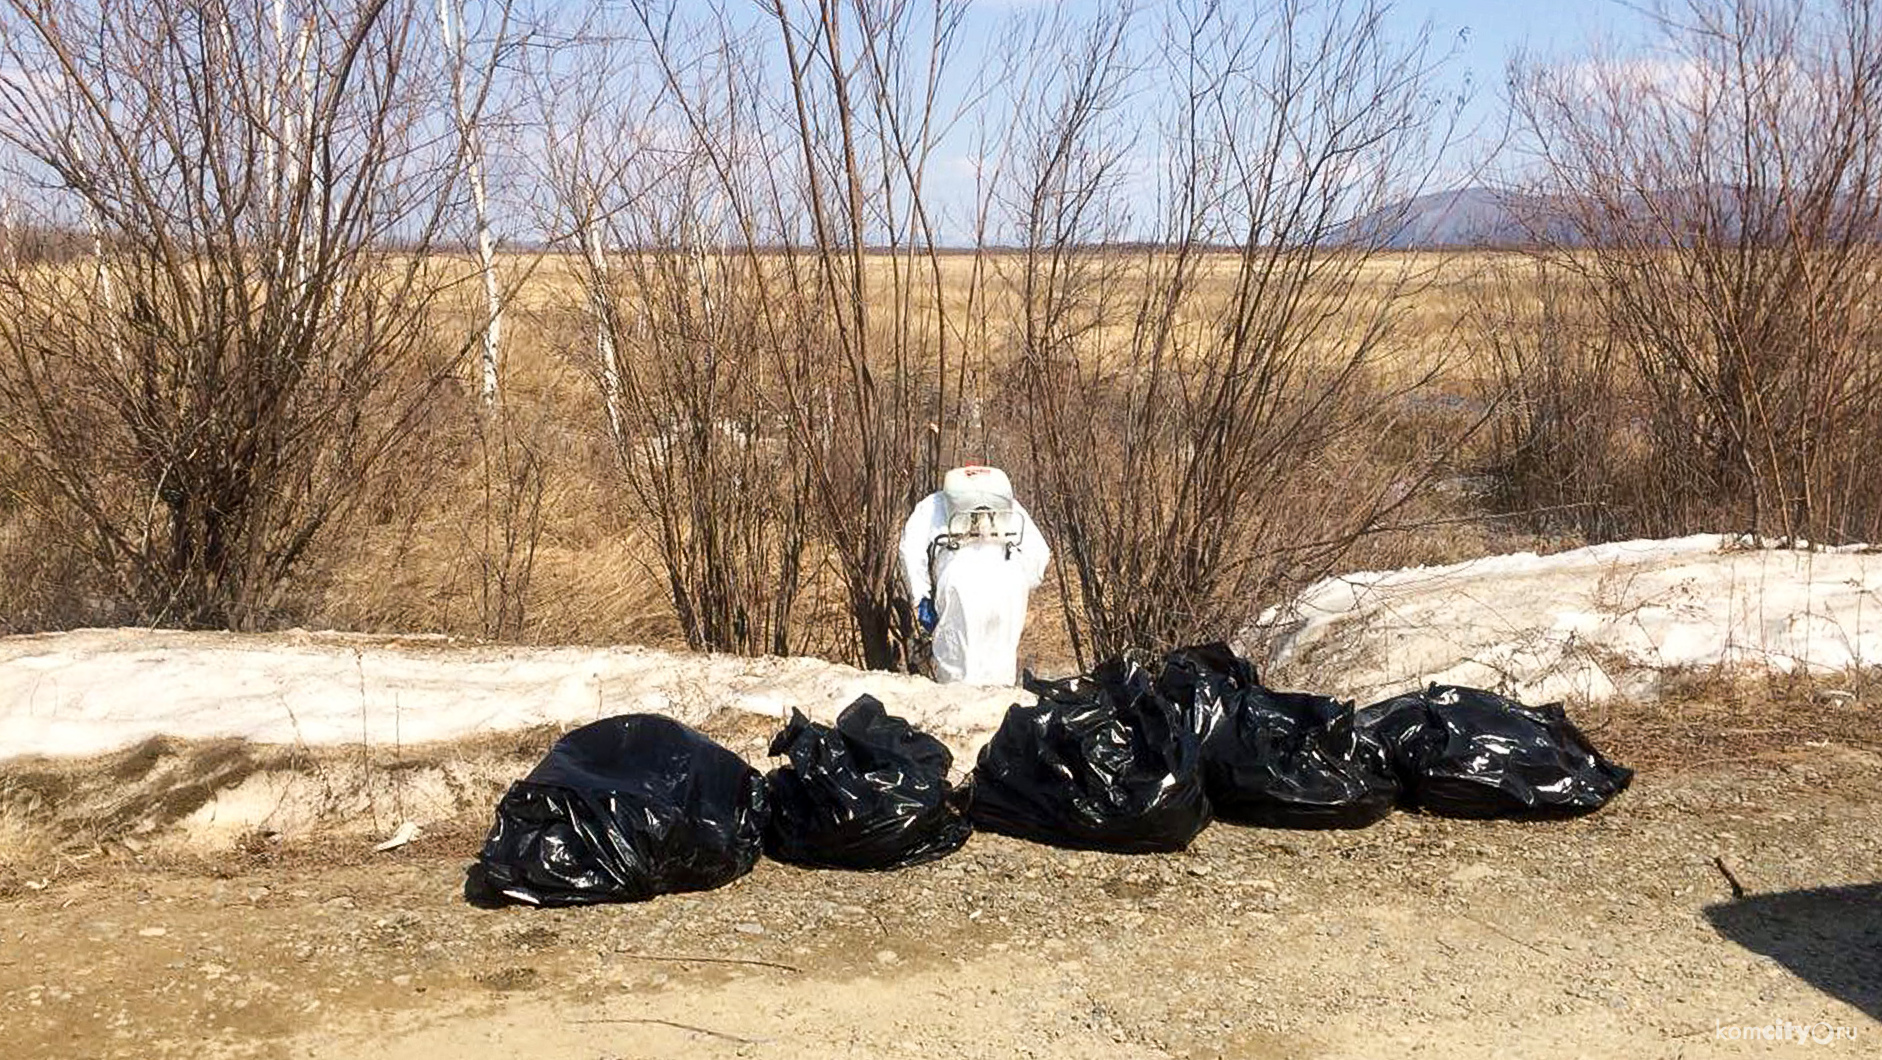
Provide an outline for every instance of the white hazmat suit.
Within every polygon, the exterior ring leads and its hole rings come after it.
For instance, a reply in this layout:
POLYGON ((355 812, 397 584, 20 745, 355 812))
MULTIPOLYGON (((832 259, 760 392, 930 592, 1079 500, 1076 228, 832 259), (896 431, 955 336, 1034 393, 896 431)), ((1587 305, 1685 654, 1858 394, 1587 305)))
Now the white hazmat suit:
POLYGON ((1027 612, 1029 591, 1041 583, 1051 555, 1048 545, 1021 505, 1011 499, 1005 475, 991 469, 972 469, 968 472, 992 472, 1006 492, 1007 510, 1000 513, 1000 534, 964 533, 959 508, 951 505, 945 489, 922 499, 907 520, 900 544, 900 555, 909 591, 916 602, 930 596, 939 617, 932 638, 936 681, 1009 686, 1016 680, 1018 646, 1027 612))

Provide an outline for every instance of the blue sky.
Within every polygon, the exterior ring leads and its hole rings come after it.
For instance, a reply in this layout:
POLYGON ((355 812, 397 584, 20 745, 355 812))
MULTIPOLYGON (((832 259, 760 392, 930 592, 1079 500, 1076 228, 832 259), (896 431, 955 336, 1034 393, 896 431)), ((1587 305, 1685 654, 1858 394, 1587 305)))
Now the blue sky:
MULTIPOLYGON (((1433 54, 1451 56, 1438 80, 1447 94, 1469 76, 1469 101, 1460 117, 1461 141, 1453 143, 1428 190, 1477 182, 1483 175, 1481 160, 1502 132, 1504 69, 1513 52, 1523 48, 1536 58, 1573 57, 1599 38, 1626 48, 1643 40, 1648 19, 1638 8, 1655 0, 1394 0, 1389 22, 1389 36, 1408 41, 1428 22, 1433 54)), ((979 122, 966 116, 943 137, 926 182, 927 194, 936 200, 938 220, 948 243, 970 239, 979 122)), ((961 78, 971 78, 987 53, 1001 51, 1014 31, 1013 17, 1043 15, 1056 6, 1074 21, 1113 0, 967 0, 967 16, 953 63, 961 78)), ((671 0, 683 15, 701 16, 721 10, 736 24, 751 22, 766 36, 762 25, 765 0, 671 0)), ((1165 0, 1133 0, 1144 32, 1153 32, 1165 0)), ((1222 0, 1226 5, 1267 6, 1274 0, 1222 0)), ((816 0, 788 0, 792 4, 814 9, 816 0)), ((1338 0, 1309 0, 1312 7, 1338 0)), ((990 96, 1000 95, 1000 87, 988 86, 990 96)))
POLYGON ((1409 26, 1429 17, 1441 35, 1454 35, 1460 30, 1469 30, 1467 50, 1474 66, 1481 63, 1490 69, 1500 69, 1503 57, 1514 47, 1528 47, 1544 53, 1554 50, 1571 49, 1587 41, 1591 34, 1608 33, 1623 41, 1639 37, 1644 21, 1635 5, 1605 0, 1411 0, 1399 4, 1398 17, 1409 26))
MULTIPOLYGON (((1640 10, 1656 0, 1395 0, 1388 19, 1389 37, 1409 41, 1428 24, 1433 56, 1450 56, 1438 81, 1454 90, 1468 77, 1468 101, 1459 116, 1459 133, 1428 190, 1477 182, 1483 178, 1482 161, 1502 135, 1505 108, 1504 85, 1508 60, 1520 49, 1536 59, 1571 59, 1599 40, 1628 51, 1646 38, 1649 17, 1640 10)), ((1013 14, 1041 13, 1057 5, 1073 16, 1099 8, 1098 0, 968 0, 968 22, 963 28, 964 52, 956 58, 972 67, 981 48, 993 47, 1013 14)), ((942 176, 929 184, 951 206, 965 198, 968 189, 954 185, 965 178, 942 176)), ((1162 0, 1135 0, 1143 28, 1155 26, 1162 0)), ((950 239, 963 238, 961 210, 951 209, 950 239)), ((950 141, 942 155, 963 155, 965 144, 950 141)), ((1253 5, 1258 0, 1224 0, 1253 5)))
MULTIPOLYGON (((1407 36, 1428 20, 1434 29, 1434 39, 1460 40, 1460 57, 1481 81, 1497 82, 1511 49, 1527 48, 1543 54, 1574 49, 1598 34, 1610 35, 1622 43, 1640 38, 1646 20, 1639 10, 1654 0, 1395 0, 1393 17, 1407 36)), ((969 0, 977 17, 995 18, 1012 10, 1050 6, 1055 0, 969 0)), ((1075 11, 1082 0, 1062 0, 1075 11)), ((1145 7, 1154 8, 1157 0, 1142 0, 1145 7)))
POLYGON ((1651 0, 1401 0, 1393 12, 1406 35, 1414 34, 1422 23, 1430 22, 1434 42, 1447 42, 1456 48, 1455 61, 1472 79, 1475 93, 1461 123, 1467 128, 1482 129, 1481 136, 1489 139, 1499 127, 1504 108, 1503 91, 1507 62, 1519 50, 1536 59, 1562 58, 1585 52, 1597 40, 1626 48, 1640 43, 1647 36, 1648 16, 1641 11, 1651 0))

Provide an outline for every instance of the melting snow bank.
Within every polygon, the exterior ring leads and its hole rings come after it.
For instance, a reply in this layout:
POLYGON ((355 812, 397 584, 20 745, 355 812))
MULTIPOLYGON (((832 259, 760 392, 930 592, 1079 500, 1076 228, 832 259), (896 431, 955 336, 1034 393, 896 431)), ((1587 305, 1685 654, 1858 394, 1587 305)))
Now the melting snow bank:
MULTIPOLYGON (((782 720, 794 706, 824 723, 864 692, 949 744, 964 769, 1013 703, 1034 701, 1020 689, 941 686, 919 677, 866 671, 813 659, 687 654, 648 649, 464 645, 442 638, 295 632, 253 635, 119 629, 0 638, 0 755, 97 755, 158 735, 292 745, 417 744, 545 723, 570 726, 621 712, 656 711, 694 724, 728 708, 782 720)), ((1319 583, 1260 621, 1276 683, 1369 701, 1435 681, 1487 688, 1527 700, 1650 694, 1664 669, 1725 664, 1836 670, 1882 664, 1882 554, 1856 549, 1805 551, 1731 547, 1727 538, 1707 536, 1601 545, 1545 557, 1522 553, 1439 567, 1340 576, 1319 583)))
POLYGON ((1882 664, 1882 554, 1857 547, 1815 551, 1737 547, 1737 539, 1705 535, 1668 540, 1604 544, 1544 557, 1524 552, 1439 567, 1344 575, 1317 582, 1287 607, 1269 611, 1257 624, 1279 683, 1368 701, 1434 681, 1488 688, 1529 701, 1652 694, 1662 671, 1684 667, 1747 665, 1832 672, 1882 664))
POLYGON ((1034 701, 1019 689, 937 685, 925 678, 855 669, 814 659, 687 654, 640 648, 467 646, 442 638, 293 632, 264 635, 115 629, 0 638, 0 759, 18 755, 91 755, 117 749, 159 734, 195 739, 230 737, 287 745, 416 744, 546 723, 571 726, 622 712, 657 712, 694 724, 727 708, 782 719, 795 707, 825 723, 863 692, 947 742, 964 763, 996 727, 1010 703, 1034 701))

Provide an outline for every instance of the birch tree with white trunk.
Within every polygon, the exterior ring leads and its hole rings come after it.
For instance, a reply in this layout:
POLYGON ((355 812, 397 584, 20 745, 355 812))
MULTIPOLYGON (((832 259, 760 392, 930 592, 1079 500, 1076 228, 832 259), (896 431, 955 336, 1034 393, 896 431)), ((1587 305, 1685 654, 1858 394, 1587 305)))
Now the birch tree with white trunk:
MULTIPOLYGON (((503 304, 496 264, 496 242, 490 220, 481 119, 495 69, 495 47, 478 80, 475 98, 471 98, 466 85, 470 59, 461 0, 438 0, 438 14, 442 41, 450 73, 453 116, 458 136, 458 159, 469 190, 474 216, 479 269, 484 292, 486 314, 482 329, 481 372, 481 393, 486 406, 498 400, 503 304)), ((499 25, 498 42, 502 40, 508 27, 511 9, 505 2, 497 14, 499 25)))

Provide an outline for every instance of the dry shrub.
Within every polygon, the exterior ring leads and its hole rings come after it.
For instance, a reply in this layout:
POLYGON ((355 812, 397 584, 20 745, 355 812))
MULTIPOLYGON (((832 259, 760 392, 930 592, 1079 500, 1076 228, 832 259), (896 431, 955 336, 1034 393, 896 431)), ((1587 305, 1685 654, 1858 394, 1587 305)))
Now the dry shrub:
POLYGON ((1491 483, 1491 503, 1498 511, 1518 513, 1523 521, 1540 531, 1572 531, 1588 542, 1624 538, 1639 525, 1639 514, 1665 503, 1667 489, 1657 483, 1642 433, 1642 396, 1614 339, 1580 290, 1542 263, 1527 267, 1516 265, 1497 270, 1497 280, 1480 288, 1472 313, 1476 341, 1493 364, 1499 401, 1485 435, 1485 470, 1491 483))
POLYGON ((1533 231, 1542 309, 1510 320, 1523 331, 1496 350, 1517 393, 1496 457, 1513 505, 1541 510, 1575 505, 1590 536, 1662 535, 1714 528, 1839 544, 1882 536, 1882 371, 1882 192, 1882 10, 1871 0, 1802 5, 1764 0, 1685 0, 1658 10, 1655 62, 1603 54, 1588 62, 1518 69, 1516 112, 1540 161, 1533 231))
POLYGON ((762 281, 753 274, 767 264, 680 248, 629 256, 616 271, 619 281, 597 274, 596 294, 609 300, 613 379, 604 381, 603 394, 618 425, 612 434, 623 481, 654 534, 675 614, 689 648, 787 655, 792 647, 813 514, 810 476, 782 412, 796 396, 771 373, 777 351, 764 343, 766 307, 762 281))
POLYGON ((108 602, 108 585, 100 578, 77 543, 81 535, 75 528, 60 524, 58 508, 29 502, 27 492, 34 488, 17 453, 0 455, 0 635, 115 623, 123 614, 108 602))
POLYGON ((82 217, 95 236, 90 266, 36 264, 11 255, 0 266, 0 438, 26 458, 17 497, 86 562, 108 595, 103 614, 153 624, 251 629, 291 620, 305 608, 294 581, 310 547, 354 504, 363 484, 399 455, 412 425, 463 354, 431 309, 450 281, 427 260, 451 181, 425 146, 423 95, 409 90, 405 67, 423 63, 412 28, 428 9, 408 1, 294 12, 308 27, 298 60, 286 55, 263 6, 159 3, 14 6, 0 16, 0 53, 19 74, 0 89, 0 135, 50 193, 31 205, 41 224, 82 217))
POLYGON ((896 572, 900 519, 938 475, 954 343, 922 178, 937 144, 936 80, 949 65, 958 7, 890 4, 775 5, 754 19, 639 0, 625 7, 622 39, 641 38, 646 47, 566 62, 545 75, 553 134, 547 155, 561 228, 586 267, 579 276, 596 322, 594 374, 626 484, 653 537, 681 628, 692 647, 747 652, 796 650, 828 627, 796 619, 801 597, 833 571, 841 581, 848 632, 838 654, 884 669, 906 665, 912 618, 896 572))
POLYGON ((1396 459, 1387 444, 1432 370, 1384 384, 1384 368, 1409 361, 1395 339, 1408 301, 1431 280, 1408 259, 1387 262, 1381 252, 1396 230, 1389 204, 1428 177, 1445 144, 1445 117, 1429 92, 1438 65, 1424 37, 1389 41, 1371 5, 1282 3, 1247 12, 1224 5, 1173 5, 1163 26, 1139 27, 1124 9, 1046 41, 1062 74, 1042 77, 1009 131, 1015 225, 1021 234, 1018 298, 1025 427, 1044 525, 1056 531, 1062 593, 1076 577, 1078 607, 1069 609, 1075 649, 1084 657, 1233 636, 1293 588, 1323 574, 1435 478, 1450 448, 1396 459), (1130 161, 1148 143, 1165 163, 1151 219, 1132 222, 1130 204, 1144 194, 1130 161), (1132 75, 1140 61, 1158 73, 1145 84, 1132 75), (1131 41, 1155 40, 1138 54, 1131 41))

